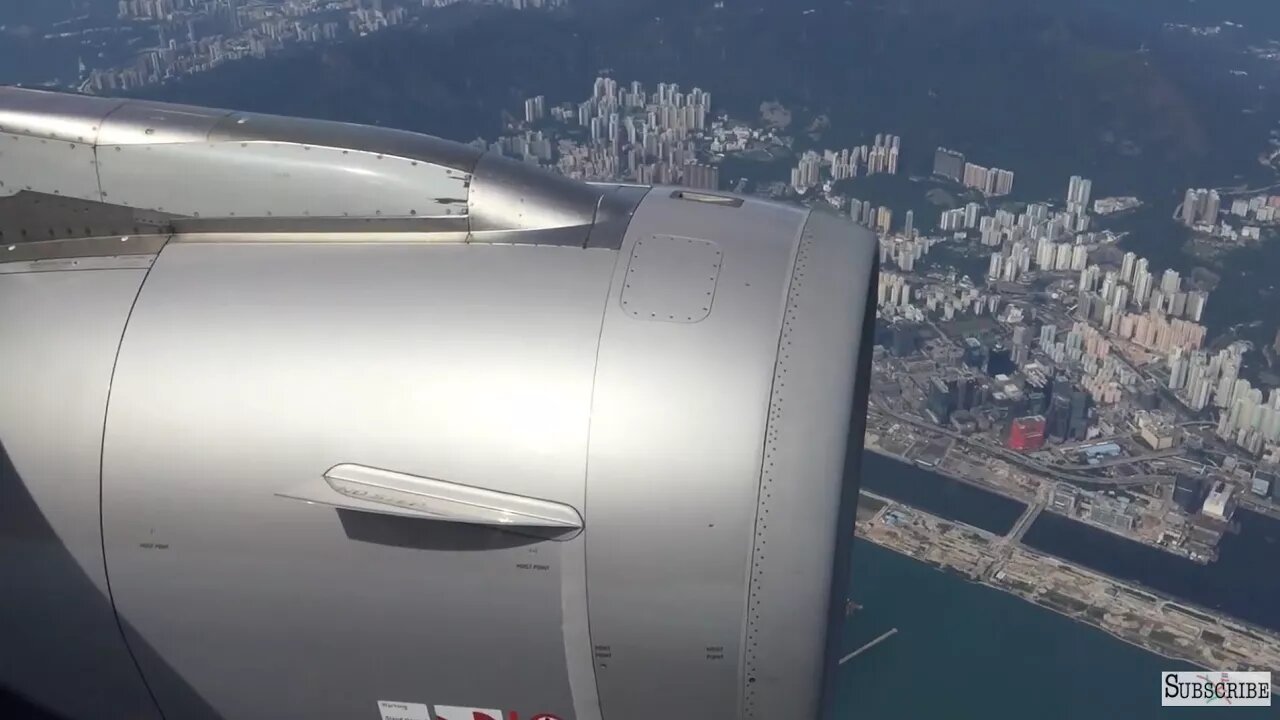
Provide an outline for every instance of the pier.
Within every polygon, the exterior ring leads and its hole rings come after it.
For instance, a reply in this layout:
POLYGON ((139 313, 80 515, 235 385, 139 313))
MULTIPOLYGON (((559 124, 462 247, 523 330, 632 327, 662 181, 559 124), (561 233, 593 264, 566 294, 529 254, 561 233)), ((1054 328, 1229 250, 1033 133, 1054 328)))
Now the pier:
POLYGON ((898 629, 895 627, 872 640, 840 659, 838 664, 842 665, 851 660, 855 657, 882 642, 897 633, 898 629))

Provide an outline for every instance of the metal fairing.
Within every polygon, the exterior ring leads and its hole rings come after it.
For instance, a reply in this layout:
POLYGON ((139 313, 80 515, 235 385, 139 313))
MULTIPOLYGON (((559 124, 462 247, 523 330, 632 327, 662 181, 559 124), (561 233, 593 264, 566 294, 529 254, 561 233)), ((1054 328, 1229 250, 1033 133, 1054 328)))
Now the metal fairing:
POLYGON ((552 175, 536 167, 487 154, 476 165, 468 199, 472 231, 542 228, 580 227, 584 244, 601 198, 601 189, 560 176, 552 175))
POLYGON ((369 152, 411 159, 470 174, 485 153, 483 149, 422 134, 395 129, 321 120, 237 112, 223 116, 207 137, 212 142, 243 141, 290 142, 315 146, 334 147, 358 147, 369 152))
POLYGON ((418 161, 364 151, 310 146, 294 143, 249 142, 150 144, 98 148, 98 169, 103 199, 116 204, 196 216, 430 216, 466 213, 468 174, 418 161), (352 192, 353 183, 363 191, 352 192))
POLYGON ((68 141, 47 139, 15 134, 0 134, 0 196, 7 196, 25 190, 88 200, 99 200, 100 196, 95 167, 95 154, 93 145, 68 141))
POLYGON ((160 253, 133 313, 116 368, 103 448, 103 532, 117 611, 132 623, 128 642, 152 645, 209 703, 205 709, 156 675, 154 664, 139 658, 162 710, 169 718, 369 717, 377 699, 526 709, 568 719, 597 717, 587 627, 583 534, 568 540, 541 540, 489 528, 310 505, 275 496, 309 482, 322 490, 327 472, 345 462, 585 508, 588 422, 600 321, 618 252, 532 245, 424 244, 185 243, 179 238, 160 253))
POLYGON ((15 134, 87 144, 96 144, 102 120, 128 101, 121 99, 101 98, 65 93, 46 92, 14 87, 0 87, 0 133, 15 134))
POLYGON ((26 191, 190 217, 207 218, 282 217, 321 218, 373 217, 402 218, 466 217, 470 235, 482 242, 527 242, 526 230, 556 232, 558 244, 616 248, 636 203, 647 189, 586 185, 474 147, 401 130, 129 100, 125 101, 13 88, 0 88, 0 197, 26 191))
POLYGON ((112 366, 128 314, 146 271, 132 270, 0 274, 0 590, 0 680, 48 708, 75 718, 158 718, 122 638, 108 596, 99 525, 99 468, 102 433, 112 366))
POLYGON ((95 201, 82 200, 23 191, 0 199, 0 263, 21 259, 34 259, 59 256, 61 245, 51 243, 42 250, 36 250, 37 243, 54 240, 72 240, 71 245, 81 240, 124 235, 135 236, 164 232, 173 216, 155 212, 115 206, 95 201))
POLYGON ((120 100, 0 87, 0 197, 25 190, 165 212, 209 216, 281 215, 314 216, 381 215, 396 216, 466 215, 471 172, 483 154, 483 150, 405 131, 129 100, 120 100))
MULTIPOLYGON (((619 265, 606 314, 593 405, 587 503, 591 629, 602 708, 609 720, 677 715, 697 718, 817 717, 840 502, 865 292, 874 264, 874 238, 837 218, 748 199, 740 207, 686 202, 656 188, 641 203, 621 251, 633 255, 638 245, 673 232, 723 248, 723 262, 705 259, 706 280, 715 282, 709 316, 694 323, 683 317, 637 317, 623 303, 634 268, 619 265)), ((681 295, 704 278, 685 278, 670 293, 681 295)))
POLYGON ((852 229, 846 218, 815 210, 808 219, 797 246, 774 370, 754 531, 746 637, 744 720, 785 717, 818 718, 824 669, 828 668, 828 636, 841 628, 830 626, 833 568, 848 566, 852 517, 846 511, 857 498, 857 478, 846 473, 846 455, 853 417, 865 415, 865 407, 856 407, 855 392, 861 355, 871 349, 861 345, 868 297, 867 289, 874 281, 876 244, 869 231, 852 229))

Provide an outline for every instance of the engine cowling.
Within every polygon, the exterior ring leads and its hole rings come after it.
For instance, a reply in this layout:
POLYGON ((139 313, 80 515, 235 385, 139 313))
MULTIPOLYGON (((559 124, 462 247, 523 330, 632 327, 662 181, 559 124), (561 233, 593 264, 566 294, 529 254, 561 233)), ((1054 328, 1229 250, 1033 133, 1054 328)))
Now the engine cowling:
POLYGON ((0 494, 0 635, 0 684, 69 717, 482 719, 815 718, 832 681, 847 575, 874 308, 875 238, 834 214, 727 194, 674 188, 579 183, 447 141, 384 129, 176 106, 0 88, 0 232, 0 494))

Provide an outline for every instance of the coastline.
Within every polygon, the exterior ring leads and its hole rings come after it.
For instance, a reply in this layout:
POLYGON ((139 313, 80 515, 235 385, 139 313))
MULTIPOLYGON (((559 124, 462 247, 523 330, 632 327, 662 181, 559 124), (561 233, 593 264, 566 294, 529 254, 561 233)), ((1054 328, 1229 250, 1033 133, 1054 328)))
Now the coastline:
POLYGON ((968 580, 1006 592, 1023 600, 1098 629, 1129 644, 1165 658, 1185 662, 1209 670, 1270 670, 1280 681, 1280 635, 1201 608, 1135 584, 1125 582, 1053 556, 1006 543, 1005 539, 975 527, 936 516, 864 490, 863 502, 857 522, 857 538, 968 580))
MULTIPOLYGON (((1052 487, 1056 481, 1040 478, 1024 471, 1021 475, 1021 481, 1011 487, 994 483, 980 477, 975 477, 953 470, 945 465, 946 458, 935 464, 924 463, 917 459, 885 448, 879 442, 879 438, 869 435, 864 448, 879 455, 900 462, 913 465, 946 478, 960 482, 990 493, 1028 504, 1036 502, 1038 493, 1043 488, 1052 487), (1026 484, 1031 478, 1035 490, 1026 484)), ((1076 517, 1062 512, 1046 502, 1042 510, 1089 526, 1127 540, 1203 565, 1209 562, 1209 558, 1194 557, 1186 552, 1161 544, 1154 539, 1138 533, 1127 533, 1112 527, 1095 522, 1086 517, 1076 517)), ((1001 458, 987 458, 990 463, 1002 463, 1001 458)))

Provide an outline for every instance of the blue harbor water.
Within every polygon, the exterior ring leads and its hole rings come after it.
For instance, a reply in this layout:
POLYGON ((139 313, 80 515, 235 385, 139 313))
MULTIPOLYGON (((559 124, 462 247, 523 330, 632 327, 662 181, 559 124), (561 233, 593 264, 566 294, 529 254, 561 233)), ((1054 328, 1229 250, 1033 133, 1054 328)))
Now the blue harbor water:
MULTIPOLYGON (((1192 664, 1166 659, 1014 596, 860 540, 855 543, 851 599, 862 605, 846 630, 846 647, 849 652, 895 626, 900 632, 856 658, 844 668, 839 718, 1106 718, 1223 717, 1226 709, 1162 709, 1159 698, 1160 671, 1197 669, 1192 664)), ((1205 607, 1218 608, 1262 625, 1280 613, 1280 522, 1252 513, 1241 513, 1241 533, 1224 538, 1219 563, 1201 566, 1050 513, 1042 513, 1025 538, 1028 545, 1117 577, 1130 579, 1205 607)), ((863 467, 862 485, 866 489, 939 515, 999 533, 1007 532, 1023 508, 1022 504, 920 467, 868 452, 863 467)), ((1274 708, 1231 708, 1230 718, 1278 717, 1274 708)))
POLYGON ((1102 632, 1002 592, 937 569, 861 540, 854 544, 852 597, 864 607, 854 613, 846 639, 850 650, 896 626, 900 632, 844 665, 836 716, 842 720, 945 720, 1034 718, 1038 720, 1139 720, 1162 718, 1219 718, 1237 720, 1277 717, 1277 708, 1161 708, 1159 692, 1161 671, 1194 670, 1193 666, 1154 655, 1102 632))
MULTIPOLYGON (((1219 546, 1219 560, 1205 566, 1050 512, 1042 513, 1023 538, 1024 545, 1120 579, 1130 581, 1205 608, 1215 609, 1250 623, 1280 631, 1280 520, 1241 509, 1236 515, 1240 532, 1227 534, 1219 546)), ((874 453, 866 453, 862 488, 940 516, 1000 534, 1008 531, 1026 506, 1021 503, 918 466, 874 453)))
POLYGON ((1240 534, 1226 534, 1219 547, 1219 560, 1207 565, 1202 565, 1051 513, 1042 513, 1022 541, 1030 547, 1191 602, 1202 607, 1215 609, 1245 621, 1280 631, 1280 521, 1252 512, 1240 511, 1235 515, 1240 524, 1240 534))
POLYGON ((1023 503, 981 489, 969 484, 946 477, 913 464, 903 462, 881 454, 869 452, 864 454, 862 484, 863 489, 943 517, 968 524, 999 535, 1008 532, 1025 509, 1023 503))

